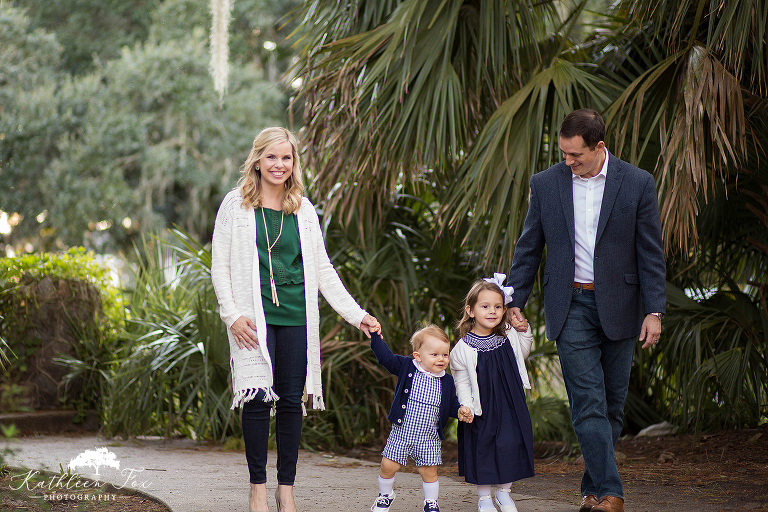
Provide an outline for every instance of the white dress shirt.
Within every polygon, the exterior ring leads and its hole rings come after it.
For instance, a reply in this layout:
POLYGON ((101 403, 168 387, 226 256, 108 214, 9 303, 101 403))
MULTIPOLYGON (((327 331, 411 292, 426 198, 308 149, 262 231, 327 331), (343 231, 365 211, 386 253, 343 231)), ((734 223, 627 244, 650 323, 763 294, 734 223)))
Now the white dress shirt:
POLYGON ((582 283, 594 283, 594 253, 598 223, 607 174, 608 158, 608 151, 606 147, 604 162, 600 171, 596 176, 588 178, 572 175, 575 235, 575 270, 574 281, 582 283))

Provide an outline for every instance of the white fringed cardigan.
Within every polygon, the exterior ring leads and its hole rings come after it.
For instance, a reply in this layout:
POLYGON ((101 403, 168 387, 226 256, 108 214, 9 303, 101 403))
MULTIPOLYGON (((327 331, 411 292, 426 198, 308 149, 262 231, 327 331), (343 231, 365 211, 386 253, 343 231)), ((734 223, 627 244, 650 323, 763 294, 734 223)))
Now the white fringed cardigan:
MULTIPOLYGON (((227 326, 234 397, 231 408, 240 407, 246 402, 254 398, 260 389, 266 392, 265 402, 279 399, 273 390, 272 365, 267 347, 266 322, 262 304, 258 255, 256 240, 255 209, 243 208, 241 193, 236 189, 226 195, 217 213, 213 234, 211 275, 219 306, 220 316, 227 326), (242 315, 254 322, 259 340, 259 350, 240 349, 234 339, 230 327, 242 315)), ((324 410, 321 373, 318 291, 322 294, 335 311, 351 324, 359 327, 366 313, 346 290, 327 254, 318 217, 313 204, 304 197, 297 215, 304 272, 305 299, 307 322, 307 368, 305 384, 305 395, 313 395, 313 409, 324 410)))

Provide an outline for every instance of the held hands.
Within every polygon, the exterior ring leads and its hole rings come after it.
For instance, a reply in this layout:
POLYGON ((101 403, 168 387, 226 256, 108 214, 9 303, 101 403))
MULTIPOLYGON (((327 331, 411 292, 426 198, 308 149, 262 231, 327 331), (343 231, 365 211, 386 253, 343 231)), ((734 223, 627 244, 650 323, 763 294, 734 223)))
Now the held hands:
POLYGON ((240 349, 246 348, 247 350, 251 350, 257 348, 259 344, 258 338, 256 332, 256 326, 252 321, 244 316, 240 316, 232 325, 230 329, 237 344, 240 349))
POLYGON ((517 320, 517 318, 513 316, 513 317, 510 322, 512 326, 516 331, 521 332, 526 332, 528 329, 528 323, 527 319, 523 319, 522 321, 517 320))
POLYGON ((369 314, 366 314, 362 321, 360 325, 360 329, 365 333, 368 338, 370 338, 370 332, 381 333, 381 326, 377 319, 369 314))
POLYGON ((460 406, 458 412, 458 419, 463 422, 470 423, 473 421, 473 414, 470 408, 466 406, 460 406))
POLYGON ((508 309, 508 320, 511 325, 516 331, 521 332, 526 332, 528 328, 528 321, 523 316, 520 309, 521 308, 513 307, 508 309))

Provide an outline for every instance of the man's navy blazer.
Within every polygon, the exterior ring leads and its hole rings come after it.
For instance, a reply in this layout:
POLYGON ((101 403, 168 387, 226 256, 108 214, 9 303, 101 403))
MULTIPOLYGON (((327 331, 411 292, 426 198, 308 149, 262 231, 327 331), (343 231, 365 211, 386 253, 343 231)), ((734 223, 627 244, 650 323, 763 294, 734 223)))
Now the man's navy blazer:
MULTIPOLYGON (((639 336, 644 315, 653 312, 666 313, 666 271, 655 183, 651 174, 609 154, 606 180, 597 230, 594 257, 594 274, 595 296, 601 327, 608 338, 616 340, 639 336)), ((516 245, 507 283, 514 286, 512 307, 525 308, 546 246, 546 261, 543 279, 546 332, 548 339, 556 341, 564 325, 571 303, 575 269, 575 238, 572 172, 565 162, 561 162, 544 171, 534 174, 530 180, 530 202, 522 233, 516 245)))
MULTIPOLYGON (((392 374, 398 376, 394 399, 388 417, 391 422, 398 425, 402 425, 414 374, 419 371, 414 364, 414 358, 394 354, 378 333, 371 332, 371 347, 379 363, 392 374)), ((439 419, 438 432, 440 439, 445 440, 443 430, 449 418, 458 416, 459 405, 453 377, 447 373, 440 378, 441 388, 441 401, 439 409, 439 419)))

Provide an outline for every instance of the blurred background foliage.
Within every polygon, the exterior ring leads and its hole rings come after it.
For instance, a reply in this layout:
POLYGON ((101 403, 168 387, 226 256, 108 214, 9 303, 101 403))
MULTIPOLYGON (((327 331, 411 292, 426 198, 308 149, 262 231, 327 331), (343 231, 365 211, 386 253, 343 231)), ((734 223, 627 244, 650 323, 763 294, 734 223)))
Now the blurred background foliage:
POLYGON ((277 20, 290 5, 255 0, 238 2, 242 14, 233 25, 249 29, 233 38, 230 92, 221 104, 209 84, 207 39, 208 5, 206 1, 139 2, 117 9, 98 1, 75 2, 27 2, 16 7, 4 1, 0 21, 0 99, 0 170, 7 193, 0 196, 0 209, 11 217, 12 231, 3 234, 3 247, 50 251, 80 244, 100 253, 129 249, 139 233, 156 232, 175 223, 201 239, 209 238, 219 198, 232 187, 256 131, 263 127, 285 123, 288 99, 277 82, 268 78, 289 66, 282 50, 267 51, 262 45, 276 32, 277 20), (128 45, 120 30, 103 32, 97 16, 105 9, 112 13, 100 22, 134 28, 128 45), (265 16, 243 21, 244 13, 262 10, 265 5, 271 8, 265 16), (101 43, 89 46, 90 39, 99 36, 101 43), (80 51, 89 48, 87 58, 80 51))
MULTIPOLYGON (((158 434, 220 439, 239 435, 238 411, 231 411, 226 338, 209 280, 209 243, 216 210, 223 195, 234 186, 254 135, 263 127, 282 124, 297 131, 303 143, 309 196, 319 209, 330 255, 351 295, 382 321, 385 337, 397 353, 408 353, 409 334, 423 322, 435 322, 451 333, 463 295, 473 280, 508 268, 527 208, 529 176, 559 160, 555 133, 564 114, 587 105, 603 112, 608 122, 608 146, 613 153, 652 172, 656 178, 667 250, 669 310, 660 347, 637 353, 627 405, 627 433, 666 419, 686 430, 748 427, 766 422, 768 391, 768 282, 768 170, 765 163, 768 132, 766 1, 657 3, 644 0, 523 1, 435 0, 234 0, 230 28, 230 75, 228 91, 220 102, 209 73, 210 0, 19 0, 0 3, 0 250, 12 257, 82 246, 101 255, 114 254, 129 265, 112 284, 124 294, 115 344, 61 358, 71 375, 94 375, 103 430, 110 435, 158 434)), ((328 411, 309 411, 303 439, 306 447, 332 449, 380 443, 389 430, 386 418, 395 379, 378 367, 363 335, 321 302, 323 373, 328 411)), ((554 344, 544 338, 540 293, 525 311, 536 331, 534 349, 527 363, 534 382, 529 403, 537 440, 574 442, 554 344)), ((0 332, 0 363, 13 367, 12 340, 0 332)))

